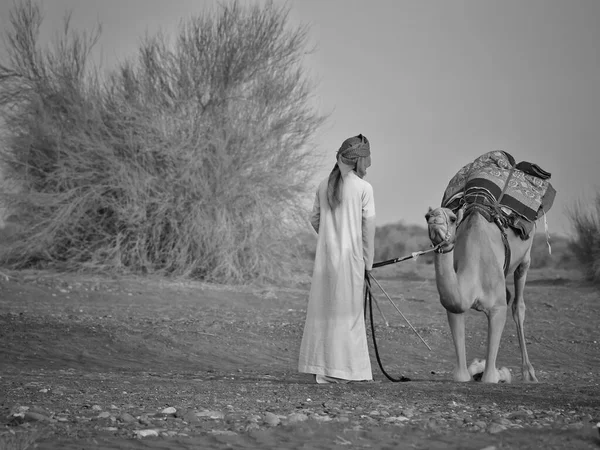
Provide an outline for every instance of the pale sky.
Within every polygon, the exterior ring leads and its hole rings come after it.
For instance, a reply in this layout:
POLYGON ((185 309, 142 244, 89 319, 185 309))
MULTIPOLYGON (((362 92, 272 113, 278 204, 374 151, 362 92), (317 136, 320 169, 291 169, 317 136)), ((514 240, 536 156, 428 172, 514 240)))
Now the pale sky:
MULTIPOLYGON (((316 52, 305 60, 305 65, 319 83, 315 95, 321 111, 332 115, 315 140, 328 160, 320 176, 325 177, 334 163, 335 152, 345 138, 362 132, 371 142, 373 164, 367 176, 374 188, 378 225, 398 222, 425 225, 424 214, 429 206, 438 206, 449 179, 463 166, 487 151, 502 149, 512 154, 516 160, 534 162, 553 174, 551 181, 558 194, 548 218, 550 233, 570 233, 570 226, 564 208, 577 199, 591 201, 600 187, 600 28, 600 0, 290 0, 292 23, 310 25, 310 41, 317 46, 316 52)), ((105 67, 133 53, 145 31, 172 31, 181 19, 216 5, 215 0, 41 0, 45 12, 44 35, 49 36, 60 26, 65 10, 72 7, 74 27, 84 29, 99 21, 104 26, 99 46, 105 67)), ((3 26, 13 0, 0 0, 0 19, 3 26)), ((263 1, 245 0, 243 4, 263 1)))

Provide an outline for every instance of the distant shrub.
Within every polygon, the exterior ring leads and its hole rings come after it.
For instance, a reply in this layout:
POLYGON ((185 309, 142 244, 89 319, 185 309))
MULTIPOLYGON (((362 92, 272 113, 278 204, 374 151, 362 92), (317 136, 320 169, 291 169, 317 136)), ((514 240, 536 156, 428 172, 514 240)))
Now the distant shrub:
POLYGON ((568 210, 569 217, 573 230, 573 236, 570 246, 580 263, 584 273, 587 279, 597 284, 600 284, 600 192, 596 193, 595 201, 587 204, 580 201, 568 210))
MULTIPOLYGON (((427 250, 431 247, 427 229, 417 225, 407 225, 401 223, 389 224, 377 228, 375 241, 376 245, 376 261, 386 260, 409 255, 413 252, 427 250)), ((570 246, 569 239, 562 236, 552 236, 548 237, 543 233, 536 233, 534 237, 532 248, 532 269, 551 268, 572 269, 576 264, 575 258, 570 246), (548 238, 550 243, 551 251, 548 247, 548 238)), ((429 264, 433 263, 434 253, 429 253, 419 257, 420 262, 429 264)))
MULTIPOLYGON (((377 227, 375 238, 375 262, 383 261, 410 255, 414 252, 431 249, 431 245, 426 228, 418 225, 409 225, 399 222, 377 227)), ((538 233, 534 235, 531 254, 532 258, 532 269, 573 269, 578 265, 568 237, 561 236, 553 236, 547 237, 545 233, 538 233), (548 242, 550 243, 551 251, 548 247, 548 242)), ((300 254, 307 259, 314 259, 316 248, 316 235, 309 230, 297 234, 297 240, 300 244, 300 254)), ((418 257, 418 264, 432 264, 434 259, 434 253, 428 253, 418 257)), ((403 269, 409 264, 404 263, 403 269)))
POLYGON ((117 69, 103 74, 90 67, 89 54, 101 34, 99 28, 85 34, 72 31, 67 17, 62 35, 49 48, 39 42, 39 28, 43 19, 38 5, 28 1, 15 5, 9 19, 11 27, 6 33, 8 60, 0 66, 0 111, 8 132, 2 150, 5 179, 21 187, 19 194, 5 195, 3 201, 20 219, 20 235, 3 255, 4 262, 18 268, 34 264, 51 264, 71 270, 86 269, 107 271, 150 272, 222 282, 242 282, 255 279, 286 277, 293 249, 286 243, 299 218, 305 219, 304 202, 315 162, 311 138, 323 120, 311 104, 312 87, 301 65, 306 50, 306 28, 288 28, 288 9, 268 5, 243 8, 236 2, 219 6, 216 13, 185 19, 172 39, 160 34, 146 38, 139 46, 137 58, 122 63, 117 69))
POLYGON ((427 249, 431 247, 426 228, 416 225, 407 225, 400 222, 393 224, 387 224, 377 228, 375 238, 375 257, 376 261, 382 261, 406 256, 414 252, 427 249))
POLYGON ((540 232, 534 235, 531 253, 531 268, 536 269, 546 268, 563 269, 573 269, 577 264, 576 258, 570 247, 570 242, 568 238, 563 236, 556 236, 550 235, 548 238, 545 233, 540 232))

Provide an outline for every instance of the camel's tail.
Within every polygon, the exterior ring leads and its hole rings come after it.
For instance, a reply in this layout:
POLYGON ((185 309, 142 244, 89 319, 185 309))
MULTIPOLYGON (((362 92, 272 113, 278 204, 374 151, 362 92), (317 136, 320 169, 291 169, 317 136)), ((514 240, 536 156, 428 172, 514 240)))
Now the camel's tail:
POLYGON ((506 299, 507 305, 511 303, 510 302, 512 297, 512 295, 508 288, 506 288, 506 299))

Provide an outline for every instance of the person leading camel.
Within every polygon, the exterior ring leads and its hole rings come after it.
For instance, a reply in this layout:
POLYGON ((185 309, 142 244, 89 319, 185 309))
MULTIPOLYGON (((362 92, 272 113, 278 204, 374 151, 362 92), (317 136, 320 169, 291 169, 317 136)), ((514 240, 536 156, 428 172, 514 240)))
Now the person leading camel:
POLYGON ((371 162, 369 141, 362 134, 345 140, 338 151, 336 164, 328 177, 320 183, 316 195, 310 221, 318 236, 316 253, 304 331, 301 343, 298 368, 300 372, 314 375, 315 382, 322 384, 372 380, 372 375, 364 317, 364 273, 372 269, 374 255, 375 207, 372 186, 363 179, 371 162))

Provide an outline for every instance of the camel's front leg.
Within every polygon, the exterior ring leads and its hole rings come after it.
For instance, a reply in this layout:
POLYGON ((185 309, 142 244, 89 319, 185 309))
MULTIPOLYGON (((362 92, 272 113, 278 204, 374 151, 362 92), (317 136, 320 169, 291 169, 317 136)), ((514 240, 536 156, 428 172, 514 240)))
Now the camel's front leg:
POLYGON ((466 382, 472 379, 467 369, 465 343, 465 332, 464 313, 457 314, 447 311, 448 320, 454 344, 456 357, 456 365, 453 374, 454 381, 462 382, 466 382))
POLYGON ((488 342, 486 366, 481 379, 482 382, 493 383, 498 383, 500 380, 500 375, 496 367, 496 361, 500 343, 501 336, 505 325, 506 319, 507 306, 504 299, 495 302, 494 306, 490 310, 486 312, 488 319, 488 342))
POLYGON ((531 262, 527 260, 521 263, 514 272, 515 298, 512 307, 512 315, 516 324, 519 346, 521 351, 522 363, 521 373, 525 382, 538 382, 533 367, 529 360, 526 344, 524 329, 524 325, 526 306, 525 306, 523 293, 526 281, 527 271, 531 262))

